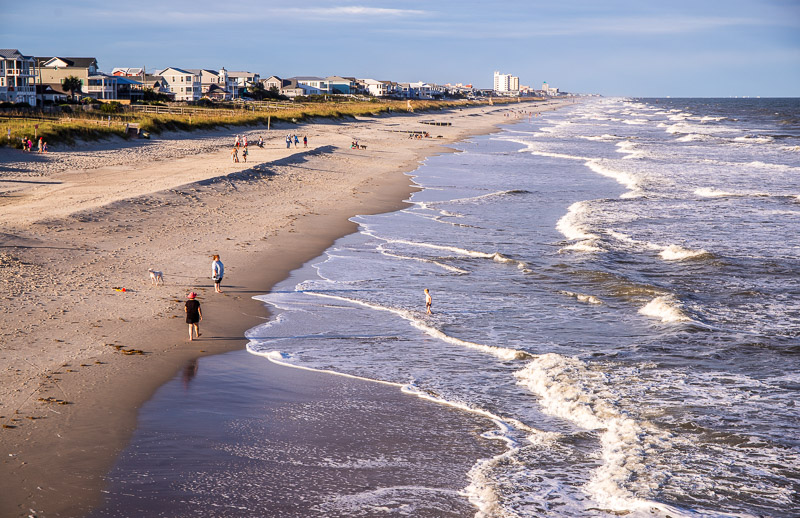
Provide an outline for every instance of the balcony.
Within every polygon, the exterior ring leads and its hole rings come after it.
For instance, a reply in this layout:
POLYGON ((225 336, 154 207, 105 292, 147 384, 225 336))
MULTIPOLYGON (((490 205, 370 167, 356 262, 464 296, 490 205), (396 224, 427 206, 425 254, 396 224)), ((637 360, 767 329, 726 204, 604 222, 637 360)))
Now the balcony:
POLYGON ((26 76, 30 77, 34 77, 36 73, 32 73, 29 69, 8 69, 5 71, 5 75, 8 76, 22 77, 26 76))

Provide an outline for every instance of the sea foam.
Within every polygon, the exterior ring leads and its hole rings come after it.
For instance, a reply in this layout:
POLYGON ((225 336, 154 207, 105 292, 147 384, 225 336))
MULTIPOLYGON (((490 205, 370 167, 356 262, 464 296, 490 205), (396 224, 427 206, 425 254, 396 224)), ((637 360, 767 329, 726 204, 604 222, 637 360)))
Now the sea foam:
POLYGON ((677 298, 672 295, 664 295, 655 298, 639 310, 640 314, 660 319, 664 323, 672 323, 690 321, 692 320, 684 311, 683 306, 677 298))

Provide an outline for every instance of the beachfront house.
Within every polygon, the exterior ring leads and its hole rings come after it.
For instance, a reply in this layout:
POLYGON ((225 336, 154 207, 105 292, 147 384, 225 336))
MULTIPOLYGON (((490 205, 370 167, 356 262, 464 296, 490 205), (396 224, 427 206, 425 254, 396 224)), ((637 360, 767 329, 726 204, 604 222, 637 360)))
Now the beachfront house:
POLYGON ((307 86, 315 90, 315 94, 325 94, 330 93, 329 85, 326 79, 324 78, 313 76, 296 76, 289 79, 296 81, 298 85, 307 86))
POLYGON ((309 85, 298 82, 298 79, 293 78, 283 80, 284 86, 280 89, 280 93, 286 97, 293 98, 300 96, 321 95, 323 92, 317 88, 309 85))
POLYGON ((219 71, 208 69, 186 69, 190 72, 200 77, 201 91, 204 96, 216 100, 224 101, 233 99, 233 92, 236 81, 230 78, 224 66, 219 71))
POLYGON ((116 67, 112 69, 112 74, 110 75, 125 77, 141 77, 145 74, 143 67, 132 67, 124 68, 120 67, 116 67))
POLYGON ((193 73, 187 70, 174 67, 168 67, 157 74, 162 77, 164 82, 170 93, 174 94, 176 101, 195 101, 201 98, 202 92, 200 76, 193 73))
POLYGON ((417 82, 413 83, 398 83, 398 95, 404 98, 415 99, 430 99, 434 98, 434 90, 440 97, 442 94, 438 87, 422 82, 417 82))
POLYGON ((61 85, 51 84, 38 84, 34 86, 36 87, 37 104, 43 105, 48 104, 66 102, 69 97, 69 93, 59 86, 61 85))
POLYGON ((265 90, 270 90, 275 87, 278 91, 286 84, 284 80, 277 76, 273 75, 266 79, 262 79, 261 83, 265 90))
POLYGON ((253 87, 255 84, 260 82, 260 76, 259 74, 246 71, 233 71, 227 73, 230 80, 228 87, 234 98, 240 98, 245 90, 249 87, 253 87))
POLYGON ((81 81, 81 93, 99 100, 119 100, 118 89, 118 76, 109 75, 99 71, 97 60, 93 57, 63 57, 56 56, 52 57, 35 57, 39 71, 39 84, 61 85, 67 77, 75 76, 81 81))
POLYGON ((154 93, 166 95, 174 100, 175 94, 169 90, 169 86, 162 76, 145 74, 140 81, 142 84, 141 86, 143 90, 152 90, 154 93))
POLYGON ((368 94, 377 97, 384 97, 390 95, 391 82, 387 81, 380 81, 372 79, 362 79, 358 81, 361 83, 368 94))
POLYGON ((329 92, 333 94, 349 95, 355 93, 357 88, 355 79, 338 76, 330 76, 326 78, 329 88, 329 92))
POLYGON ((37 72, 36 61, 34 57, 21 54, 18 49, 0 49, 0 102, 26 103, 34 107, 37 103, 37 99, 35 85, 37 72))

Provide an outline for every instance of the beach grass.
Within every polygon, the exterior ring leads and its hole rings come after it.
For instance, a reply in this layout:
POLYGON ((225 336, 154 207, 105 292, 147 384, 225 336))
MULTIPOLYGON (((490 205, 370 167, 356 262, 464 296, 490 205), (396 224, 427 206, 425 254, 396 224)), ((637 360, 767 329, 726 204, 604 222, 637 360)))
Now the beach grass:
MULTIPOLYGON (((234 126, 264 126, 271 122, 288 122, 295 123, 317 118, 336 119, 364 116, 389 115, 393 113, 408 113, 406 101, 369 101, 308 103, 296 108, 253 111, 246 110, 234 111, 227 109, 197 111, 193 114, 125 112, 110 115, 98 111, 57 116, 43 115, 39 116, 21 113, 0 114, 0 145, 21 148, 21 139, 25 137, 35 140, 41 137, 49 144, 71 144, 78 140, 97 140, 112 137, 128 138, 125 130, 126 124, 135 124, 143 131, 156 134, 166 131, 192 131, 234 126)), ((411 102, 416 113, 485 104, 489 101, 474 101, 456 100, 448 101, 423 100, 411 102)), ((492 100, 496 104, 516 103, 516 98, 492 100)), ((521 102, 536 102, 535 98, 521 102)))

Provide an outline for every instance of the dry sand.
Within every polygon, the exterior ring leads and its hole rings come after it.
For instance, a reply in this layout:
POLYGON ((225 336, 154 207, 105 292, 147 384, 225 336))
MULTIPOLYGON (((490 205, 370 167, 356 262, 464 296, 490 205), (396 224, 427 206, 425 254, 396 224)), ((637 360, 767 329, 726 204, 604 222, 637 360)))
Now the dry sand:
POLYGON ((262 293, 356 227, 348 217, 396 210, 413 189, 407 176, 427 156, 449 150, 441 145, 493 130, 497 124, 511 121, 503 115, 514 109, 545 110, 558 104, 475 107, 438 113, 328 121, 266 129, 233 129, 165 136, 153 141, 120 142, 86 145, 40 155, 0 149, 0 424, 0 516, 81 516, 98 503, 103 477, 136 426, 136 409, 191 358, 244 348, 243 331, 269 317, 264 306, 250 297, 262 293), (201 340, 189 343, 182 305, 189 290, 198 291, 204 314, 201 340), (266 148, 251 146, 248 163, 231 164, 230 149, 235 134, 246 134, 251 144, 264 136, 266 148), (211 282, 210 255, 218 252, 226 266, 223 294, 215 294, 211 282), (166 286, 151 287, 147 268, 164 271, 166 286), (286 149, 284 139, 287 132, 301 136, 300 147, 286 149), (431 138, 409 140, 407 131, 429 131, 431 138), (421 124, 425 119, 453 123, 444 127, 421 124), (354 138, 368 148, 349 149, 354 138), (302 135, 308 135, 309 149, 302 148, 302 135))

